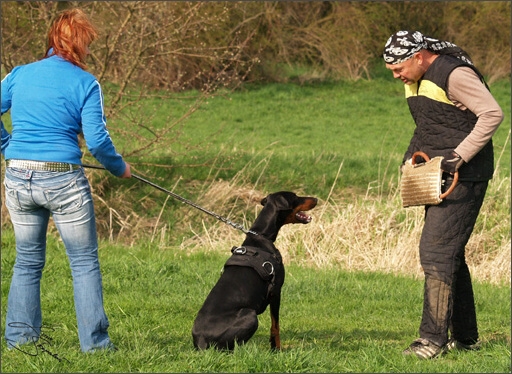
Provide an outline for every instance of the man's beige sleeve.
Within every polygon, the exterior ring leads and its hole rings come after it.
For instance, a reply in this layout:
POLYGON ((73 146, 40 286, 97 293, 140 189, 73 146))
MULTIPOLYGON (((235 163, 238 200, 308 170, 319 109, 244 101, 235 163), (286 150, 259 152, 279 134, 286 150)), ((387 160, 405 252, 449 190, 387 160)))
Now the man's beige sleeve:
POLYGON ((450 75, 448 79, 448 97, 456 106, 462 110, 468 109, 475 114, 478 118, 474 128, 468 136, 456 147, 455 152, 460 155, 465 162, 469 162, 489 141, 500 125, 504 117, 503 111, 492 95, 482 82, 476 73, 470 67, 461 67, 455 69, 450 75))

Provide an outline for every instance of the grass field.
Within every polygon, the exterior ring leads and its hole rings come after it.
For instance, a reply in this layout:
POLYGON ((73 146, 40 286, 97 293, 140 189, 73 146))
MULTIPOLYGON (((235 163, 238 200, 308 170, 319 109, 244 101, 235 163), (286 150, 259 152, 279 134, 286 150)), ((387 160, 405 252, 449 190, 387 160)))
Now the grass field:
MULTIPOLYGON (((423 285, 421 279, 370 272, 354 272, 337 269, 314 269, 294 264, 288 265, 283 294, 281 321, 282 352, 272 353, 269 349, 270 316, 268 310, 260 315, 258 332, 246 345, 238 348, 231 354, 213 351, 198 352, 193 349, 191 331, 194 318, 208 292, 216 281, 228 254, 192 252, 180 250, 159 250, 149 245, 130 248, 103 243, 100 256, 104 275, 105 306, 111 323, 110 334, 120 351, 83 356, 79 351, 72 299, 71 280, 63 246, 58 240, 51 240, 48 252, 48 262, 43 280, 43 307, 46 332, 54 341, 45 348, 57 355, 62 361, 33 348, 26 351, 37 356, 25 355, 17 351, 9 352, 2 348, 2 372, 316 372, 479 372, 510 372, 510 287, 475 282, 475 291, 480 333, 484 344, 481 352, 451 352, 431 362, 424 362, 411 357, 403 357, 401 351, 416 337, 421 311, 423 285)), ((12 250, 2 255, 3 277, 9 277, 13 259, 12 250)), ((2 248, 13 246, 12 234, 2 237, 2 248)), ((2 282, 3 302, 9 282, 2 282)))
MULTIPOLYGON (((413 122, 408 110, 401 84, 381 78, 373 80, 348 83, 326 83, 318 85, 271 84, 249 86, 240 92, 213 97, 189 117, 182 130, 163 147, 150 156, 133 160, 141 172, 156 173, 157 177, 165 174, 166 182, 172 184, 177 178, 202 180, 213 177, 230 179, 243 169, 247 180, 265 190, 272 190, 279 186, 307 191, 324 198, 336 181, 336 190, 340 195, 347 188, 364 192, 371 187, 376 192, 388 192, 390 182, 396 182, 398 169, 414 128, 413 122), (334 181, 341 163, 343 167, 339 180, 334 181), (163 165, 154 169, 147 168, 145 163, 163 165)), ((508 176, 510 172, 510 145, 506 140, 510 127, 510 84, 501 80, 492 87, 506 114, 506 119, 495 136, 496 160, 501 155, 504 162, 500 164, 500 172, 508 176)), ((157 129, 168 125, 168 113, 174 113, 177 118, 186 106, 182 103, 154 101, 148 103, 156 113, 151 125, 157 129)))
MULTIPOLYGON (((287 277, 283 291, 282 341, 286 349, 276 354, 268 350, 269 313, 260 316, 260 328, 248 345, 238 348, 233 354, 193 351, 190 331, 195 315, 215 281, 231 247, 242 241, 244 234, 140 182, 117 179, 102 171, 89 170, 102 240, 100 253, 104 279, 106 309, 111 323, 111 336, 120 351, 110 354, 83 355, 79 351, 73 307, 70 272, 62 245, 52 226, 43 283, 43 316, 54 345, 45 347, 65 360, 60 361, 44 352, 32 350, 33 356, 2 349, 2 372, 510 372, 510 81, 498 81, 491 88, 505 112, 505 120, 494 138, 497 171, 467 250, 475 285, 478 318, 484 349, 478 353, 454 352, 428 363, 401 356, 401 352, 417 335, 422 303, 422 280, 416 248, 422 223, 421 208, 401 209, 398 193, 398 167, 413 130, 401 84, 384 75, 370 81, 331 83, 301 86, 293 84, 249 85, 240 91, 210 98, 156 151, 130 159, 133 171, 231 220, 249 226, 259 210, 259 200, 269 192, 285 189, 318 197, 321 203, 312 211, 313 222, 306 227, 284 227, 276 243, 285 258, 287 277)), ((179 98, 175 101, 147 100, 145 107, 155 128, 167 127, 169 118, 178 118, 187 109, 187 99, 179 98)), ((14 238, 7 222, 2 233, 2 314, 5 309, 14 256, 14 238)), ((112 137, 122 154, 134 146, 132 137, 122 137, 123 122, 110 121, 112 137)))

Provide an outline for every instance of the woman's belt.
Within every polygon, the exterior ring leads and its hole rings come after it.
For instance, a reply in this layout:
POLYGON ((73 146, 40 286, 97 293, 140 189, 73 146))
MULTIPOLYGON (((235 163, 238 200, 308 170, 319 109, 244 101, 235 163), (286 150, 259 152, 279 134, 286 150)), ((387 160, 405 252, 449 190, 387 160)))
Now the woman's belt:
POLYGON ((49 162, 26 160, 10 159, 6 161, 6 167, 24 169, 39 171, 43 171, 64 172, 77 170, 81 168, 81 165, 72 164, 59 162, 49 162))

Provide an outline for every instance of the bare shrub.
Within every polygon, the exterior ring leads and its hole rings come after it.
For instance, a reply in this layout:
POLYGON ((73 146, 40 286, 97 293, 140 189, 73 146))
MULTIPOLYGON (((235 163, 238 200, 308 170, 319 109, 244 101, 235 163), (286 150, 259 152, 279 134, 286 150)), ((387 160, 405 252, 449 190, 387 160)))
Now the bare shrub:
POLYGON ((102 83, 106 101, 106 112, 110 130, 117 143, 123 145, 122 153, 126 158, 151 154, 156 147, 164 143, 168 146, 179 139, 179 127, 209 97, 214 96, 219 89, 235 89, 245 78, 255 61, 246 55, 244 51, 253 34, 253 30, 241 30, 231 33, 229 20, 230 8, 220 3, 196 2, 78 2, 69 4, 56 2, 2 2, 2 65, 7 73, 15 66, 34 61, 42 57, 46 47, 46 32, 50 22, 59 10, 71 6, 83 7, 100 30, 100 39, 91 45, 91 57, 90 70, 102 83), (167 117, 165 125, 154 126, 151 122, 155 112, 168 100, 183 101, 173 93, 196 88, 196 94, 191 95, 183 106, 189 109, 176 118, 167 117), (152 108, 140 107, 143 100, 158 98, 160 102, 152 108))
MULTIPOLYGON (((307 71, 316 72, 313 77, 337 79, 342 78, 356 80, 364 76, 369 78, 368 66, 373 56, 367 42, 371 37, 371 29, 361 9, 349 3, 325 2, 297 3, 289 2, 265 3, 265 14, 262 27, 265 32, 269 50, 274 49, 276 53, 273 60, 278 63, 285 63, 291 66, 296 64, 309 67, 307 71)), ((308 79, 308 73, 301 77, 301 83, 308 79)))
POLYGON ((54 16, 58 11, 59 2, 47 2, 43 3, 31 2, 19 3, 21 2, 2 2, 1 6, 2 26, 2 51, 1 56, 2 66, 5 72, 10 72, 15 66, 28 63, 43 57, 46 47, 46 33, 54 16))
POLYGON ((447 31, 447 37, 468 51, 475 64, 487 77, 488 83, 510 76, 511 62, 510 31, 511 31, 510 2, 472 2, 454 3, 448 2, 445 19, 447 31))
POLYGON ((46 29, 56 12, 70 6, 83 7, 101 27, 102 39, 92 46, 93 69, 100 78, 119 84, 119 91, 113 102, 118 103, 130 82, 136 82, 150 87, 176 91, 192 88, 200 89, 217 79, 227 85, 247 79, 279 80, 285 78, 277 66, 283 63, 291 66, 302 65, 308 67, 303 74, 304 81, 309 74, 317 78, 346 79, 368 78, 368 68, 372 59, 380 59, 384 43, 391 34, 399 29, 417 29, 429 35, 451 40, 468 50, 484 74, 489 76, 491 81, 510 75, 510 2, 185 2, 108 1, 104 2, 2 2, 2 67, 8 72, 15 66, 42 57, 45 47, 46 29))

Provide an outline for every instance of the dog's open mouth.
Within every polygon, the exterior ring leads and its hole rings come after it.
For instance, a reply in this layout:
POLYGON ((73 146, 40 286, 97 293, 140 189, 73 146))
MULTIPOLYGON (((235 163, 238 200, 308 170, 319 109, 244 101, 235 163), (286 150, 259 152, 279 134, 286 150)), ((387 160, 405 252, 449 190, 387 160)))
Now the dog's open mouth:
POLYGON ((305 212, 300 211, 296 213, 295 216, 298 221, 302 223, 310 223, 312 219, 313 218, 305 213, 305 212))

